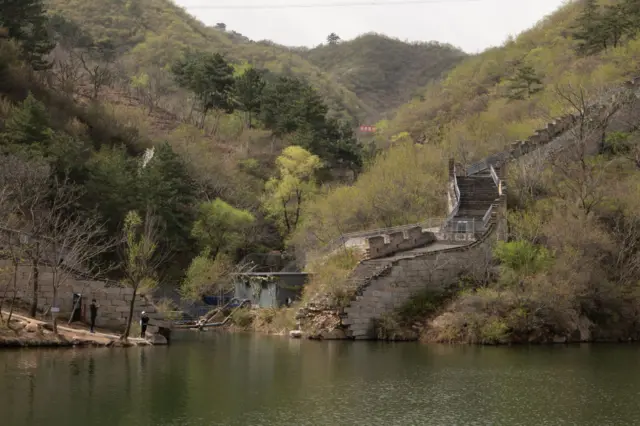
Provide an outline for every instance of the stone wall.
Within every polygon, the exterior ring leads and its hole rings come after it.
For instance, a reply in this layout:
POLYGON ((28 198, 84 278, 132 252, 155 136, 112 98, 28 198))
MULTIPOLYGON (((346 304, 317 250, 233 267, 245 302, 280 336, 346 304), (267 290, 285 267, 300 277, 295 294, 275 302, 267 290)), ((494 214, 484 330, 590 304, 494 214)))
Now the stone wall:
MULTIPOLYGON (((465 173, 473 174, 486 169, 491 165, 499 167, 511 160, 527 156, 533 153, 537 156, 546 158, 563 149, 569 139, 573 137, 568 131, 572 129, 580 118, 578 113, 563 115, 549 123, 543 128, 537 130, 527 139, 513 142, 508 149, 490 156, 468 167, 465 173)), ((587 108, 587 115, 597 115, 605 112, 608 106, 611 106, 620 101, 627 91, 632 90, 636 92, 640 91, 640 76, 626 82, 623 88, 615 88, 609 91, 587 108)), ((593 147, 591 146, 590 153, 595 153, 593 147)))
POLYGON ((434 233, 425 231, 420 225, 406 230, 367 238, 367 246, 365 254, 366 258, 371 259, 386 257, 398 252, 404 251, 424 246, 432 243, 436 241, 436 237, 434 233))
MULTIPOLYGON (((116 331, 120 331, 124 329, 129 310, 129 305, 134 291, 129 288, 115 287, 102 281, 93 281, 70 277, 58 288, 58 306, 60 310, 59 316, 63 318, 69 318, 73 308, 73 293, 82 293, 82 304, 81 309, 83 320, 88 322, 89 316, 89 305, 94 297, 100 306, 96 322, 96 326, 116 331)), ((53 270, 49 267, 39 267, 38 307, 40 311, 44 311, 50 308, 53 301, 53 270)), ((170 324, 166 322, 151 301, 144 296, 138 295, 134 306, 134 321, 138 320, 142 311, 146 311, 150 318, 150 325, 149 332, 156 332, 155 327, 161 327, 170 328, 170 324)), ((17 290, 16 295, 18 300, 27 304, 31 303, 32 285, 31 280, 33 268, 29 265, 21 265, 18 271, 17 290)), ((9 265, 9 260, 0 260, 0 269, 9 265)), ((9 291, 7 296, 10 300, 13 296, 13 292, 9 291)))
POLYGON ((346 337, 358 340, 375 338, 375 320, 399 308, 417 293, 427 290, 441 291, 458 282, 461 275, 467 272, 473 273, 475 269, 486 267, 491 259, 491 246, 499 235, 498 228, 502 227, 496 213, 488 231, 484 236, 472 244, 428 253, 392 257, 385 273, 376 276, 360 289, 355 299, 344 311, 342 325, 346 327, 346 337))

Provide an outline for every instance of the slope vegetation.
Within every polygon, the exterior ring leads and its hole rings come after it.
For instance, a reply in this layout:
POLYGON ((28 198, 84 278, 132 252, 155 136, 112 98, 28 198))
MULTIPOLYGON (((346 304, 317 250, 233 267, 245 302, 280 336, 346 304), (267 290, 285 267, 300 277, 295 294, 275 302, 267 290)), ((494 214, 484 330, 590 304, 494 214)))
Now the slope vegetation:
POLYGON ((229 33, 221 29, 207 27, 169 0, 88 0, 49 0, 48 5, 53 13, 59 13, 78 24, 95 39, 108 40, 117 47, 122 61, 128 72, 133 74, 137 71, 164 67, 181 57, 186 50, 219 52, 237 65, 250 64, 257 68, 265 68, 277 74, 289 74, 308 79, 325 99, 334 115, 356 120, 370 113, 364 103, 360 101, 354 93, 331 79, 318 68, 297 54, 283 47, 274 44, 252 42, 234 33, 229 33))
POLYGON ((640 40, 629 36, 618 45, 590 55, 578 54, 579 42, 571 36, 583 11, 580 2, 567 5, 506 44, 465 60, 449 72, 442 81, 430 83, 419 98, 403 105, 392 120, 379 122, 376 138, 379 147, 392 147, 372 163, 354 186, 335 188, 317 200, 310 212, 308 227, 311 234, 329 239, 345 232, 417 222, 430 216, 444 214, 444 206, 440 201, 445 185, 446 158, 453 156, 461 163, 469 164, 490 154, 501 151, 512 142, 527 137, 551 119, 574 109, 563 95, 597 97, 606 87, 617 84, 636 72, 640 53, 640 40))
POLYGON ((377 34, 365 34, 353 40, 339 43, 323 45, 305 52, 304 56, 353 92, 376 112, 383 115, 405 103, 429 82, 437 79, 467 56, 464 52, 449 45, 436 42, 422 43, 406 43, 400 40, 377 34))

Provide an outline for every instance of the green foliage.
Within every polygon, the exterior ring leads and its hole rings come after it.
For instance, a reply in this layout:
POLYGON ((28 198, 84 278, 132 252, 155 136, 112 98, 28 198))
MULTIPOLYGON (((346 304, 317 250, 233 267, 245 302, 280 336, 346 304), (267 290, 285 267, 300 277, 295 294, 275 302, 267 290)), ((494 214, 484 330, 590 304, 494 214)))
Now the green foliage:
POLYGON ((233 270, 233 264, 230 258, 222 254, 212 258, 210 251, 207 249, 193 259, 180 286, 180 294, 185 299, 193 301, 198 301, 204 296, 221 292, 225 292, 229 290, 231 286, 231 274, 233 270))
POLYGON ((440 291, 426 290, 411 297, 410 300, 397 310, 396 314, 401 324, 408 326, 417 321, 421 321, 430 317, 437 312, 450 297, 450 295, 446 292, 440 291))
POLYGON ((126 276, 125 283, 135 290, 139 290, 143 285, 145 289, 152 289, 156 284, 156 271, 152 268, 153 259, 157 254, 158 245, 154 240, 152 219, 148 216, 145 223, 136 211, 129 211, 126 216, 123 227, 124 240, 123 257, 124 267, 126 271, 126 276))
POLYGON ((252 118, 260 112, 262 101, 262 96, 266 83, 263 77, 264 72, 251 67, 243 72, 235 81, 235 98, 239 109, 245 112, 246 116, 247 127, 252 128, 252 118))
POLYGON ((262 111, 262 119, 266 127, 271 130, 278 137, 295 132, 307 126, 309 131, 318 131, 324 126, 327 109, 317 92, 303 80, 294 77, 280 76, 275 83, 269 85, 263 94, 262 111))
POLYGON ((281 73, 285 67, 295 76, 307 79, 322 95, 334 115, 351 119, 362 116, 368 109, 353 93, 337 80, 328 76, 319 68, 291 49, 268 42, 252 42, 237 33, 207 26, 194 18, 170 0, 140 0, 132 1, 110 0, 48 0, 52 12, 61 14, 82 26, 94 40, 109 40, 118 47, 119 57, 129 76, 143 71, 151 74, 154 69, 166 67, 181 59, 185 50, 206 54, 219 53, 229 62, 236 64, 250 63, 257 69, 266 69, 274 73, 281 73))
POLYGON ((197 217, 192 230, 192 236, 198 240, 201 246, 211 251, 212 256, 215 257, 221 252, 229 253, 240 247, 243 241, 246 230, 254 223, 255 219, 252 214, 244 210, 237 209, 220 199, 217 199, 211 202, 207 202, 200 205, 197 217))
POLYGON ((494 250, 494 255, 501 263, 504 268, 507 268, 519 277, 527 277, 538 273, 545 270, 551 263, 553 259, 551 253, 544 247, 535 245, 525 240, 519 240, 511 242, 498 242, 494 250))
POLYGON ((8 32, 8 37, 15 40, 20 43, 23 57, 36 70, 42 70, 50 67, 50 63, 46 57, 54 47, 54 43, 50 40, 47 29, 48 23, 48 19, 45 12, 44 2, 41 0, 0 0, 0 28, 5 28, 8 32))
POLYGON ((319 303, 323 303, 331 307, 344 307, 348 305, 355 290, 349 277, 360 261, 362 256, 357 252, 349 249, 344 249, 336 252, 327 258, 311 263, 308 268, 313 274, 304 289, 303 298, 303 304, 312 301, 319 303))
POLYGON ((533 95, 543 90, 544 85, 542 79, 536 73, 533 67, 528 65, 523 65, 518 68, 515 76, 510 79, 510 83, 508 86, 508 97, 511 99, 522 100, 530 98, 533 95))
POLYGON ((286 235, 291 234, 297 227, 304 213, 304 209, 317 190, 315 179, 315 174, 321 166, 321 162, 318 156, 312 154, 298 146, 292 146, 285 149, 276 162, 278 168, 279 176, 268 181, 266 185, 266 194, 263 206, 270 216, 274 218, 279 225, 282 232, 286 235))
POLYGON ((155 240, 155 226, 153 217, 147 214, 144 221, 136 211, 129 211, 126 216, 123 227, 123 239, 121 251, 124 273, 125 277, 123 281, 127 286, 133 289, 133 295, 131 301, 126 327, 122 337, 125 341, 130 335, 134 304, 138 293, 144 294, 153 290, 157 285, 157 269, 158 246, 155 240))
POLYGON ((581 14, 576 23, 576 29, 573 34, 574 38, 579 41, 578 50, 581 54, 590 55, 610 48, 617 48, 625 37, 633 37, 640 28, 640 8, 635 0, 625 0, 612 4, 600 6, 598 0, 586 0, 581 14))
POLYGON ((174 152, 168 142, 158 146, 153 157, 146 166, 141 168, 139 179, 139 206, 153 209, 154 213, 160 220, 164 228, 159 241, 174 252, 186 254, 193 253, 190 235, 192 224, 194 220, 196 200, 194 183, 183 159, 174 152))
POLYGON ((452 46, 435 42, 423 43, 408 43, 379 34, 366 34, 349 41, 341 41, 335 34, 331 34, 327 40, 328 44, 319 46, 307 52, 303 55, 331 76, 332 80, 344 82, 345 86, 356 94, 369 108, 370 112, 366 117, 371 120, 377 120, 379 116, 392 113, 395 108, 410 100, 413 94, 431 81, 439 79, 443 73, 450 69, 466 56, 464 52, 452 46))
POLYGON ((631 136, 629 133, 621 132, 612 132, 607 135, 605 141, 604 151, 612 154, 613 155, 625 155, 631 152, 632 148, 631 136))
POLYGON ((209 110, 213 109, 231 113, 234 107, 231 97, 235 81, 233 75, 233 67, 219 53, 209 54, 188 53, 185 57, 173 64, 172 71, 178 84, 182 87, 195 93, 201 103, 205 115, 209 110))
POLYGON ((53 131, 50 127, 50 118, 46 110, 45 105, 37 100, 30 94, 19 107, 13 109, 6 121, 4 128, 0 136, 2 144, 9 144, 18 145, 26 148, 31 145, 38 145, 45 147, 50 143, 53 135, 53 131))

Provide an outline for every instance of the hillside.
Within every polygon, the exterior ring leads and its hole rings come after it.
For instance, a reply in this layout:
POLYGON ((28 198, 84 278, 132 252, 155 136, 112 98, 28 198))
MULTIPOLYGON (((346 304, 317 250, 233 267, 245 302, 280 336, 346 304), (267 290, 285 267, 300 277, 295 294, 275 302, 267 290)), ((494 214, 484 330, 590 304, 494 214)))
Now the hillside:
POLYGON ((87 0, 47 0, 51 13, 59 13, 79 25, 96 40, 108 40, 116 46, 123 65, 129 74, 134 75, 141 71, 165 67, 181 57, 186 50, 206 51, 220 53, 237 65, 249 64, 257 68, 265 68, 277 74, 288 74, 306 78, 323 96, 334 115, 358 121, 370 113, 369 108, 350 90, 333 80, 320 69, 294 52, 274 44, 253 42, 232 32, 205 26, 169 0, 109 0, 103 1, 87 0))
MULTIPOLYGON (((550 122, 553 129, 559 117, 570 118, 570 127, 552 151, 535 151, 526 163, 509 162, 506 172, 508 236, 492 245, 491 262, 468 260, 445 301, 430 294, 414 294, 412 299, 390 317, 384 317, 380 336, 390 336, 398 328, 422 325, 422 337, 430 341, 490 344, 565 341, 623 341, 639 339, 640 221, 638 206, 640 199, 640 139, 637 91, 622 82, 639 77, 640 47, 640 9, 636 0, 598 1, 571 2, 504 45, 463 61, 441 81, 428 84, 421 97, 401 107, 394 119, 378 124, 377 144, 389 147, 353 185, 329 189, 308 208, 307 219, 294 240, 302 249, 317 246, 347 232, 418 223, 446 215, 447 160, 451 158, 465 166, 508 147, 531 136, 539 147, 543 134, 535 132, 550 122)), ((331 300, 344 300, 352 281, 349 275, 353 266, 337 255, 333 263, 318 269, 308 293, 317 293, 331 300)), ((390 259, 398 265, 398 255, 390 259)))
POLYGON ((562 92, 577 92, 576 96, 596 97, 604 89, 634 75, 640 55, 640 42, 630 34, 617 45, 585 55, 579 52, 580 42, 572 36, 582 12, 582 3, 570 3, 501 47, 490 49, 479 55, 467 58, 449 72, 441 81, 428 84, 419 97, 400 107, 392 120, 378 122, 376 140, 379 147, 392 147, 375 161, 353 186, 332 189, 314 203, 308 225, 312 234, 330 239, 341 233, 417 222, 431 216, 444 215, 444 206, 441 200, 444 195, 447 157, 452 156, 459 162, 467 165, 492 153, 499 152, 514 141, 526 138, 551 119, 573 109, 570 103, 563 99, 562 92), (527 88, 527 79, 531 80, 530 91, 522 94, 522 87, 527 88))
POLYGON ((355 94, 365 103, 382 116, 409 101, 428 83, 439 78, 468 55, 450 45, 435 42, 423 43, 408 43, 379 34, 366 34, 352 40, 322 45, 308 51, 303 54, 307 59, 355 94))

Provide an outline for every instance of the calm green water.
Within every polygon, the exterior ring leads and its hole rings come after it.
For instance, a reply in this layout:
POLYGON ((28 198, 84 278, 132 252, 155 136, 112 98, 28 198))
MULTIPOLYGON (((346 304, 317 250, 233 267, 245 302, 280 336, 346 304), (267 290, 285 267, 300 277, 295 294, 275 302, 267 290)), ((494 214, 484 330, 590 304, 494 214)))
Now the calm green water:
POLYGON ((640 425, 640 346, 620 345, 518 348, 491 348, 336 342, 323 343, 266 337, 209 333, 182 335, 171 347, 122 350, 38 350, 0 352, 0 426, 99 426, 274 425, 607 425, 640 425))

